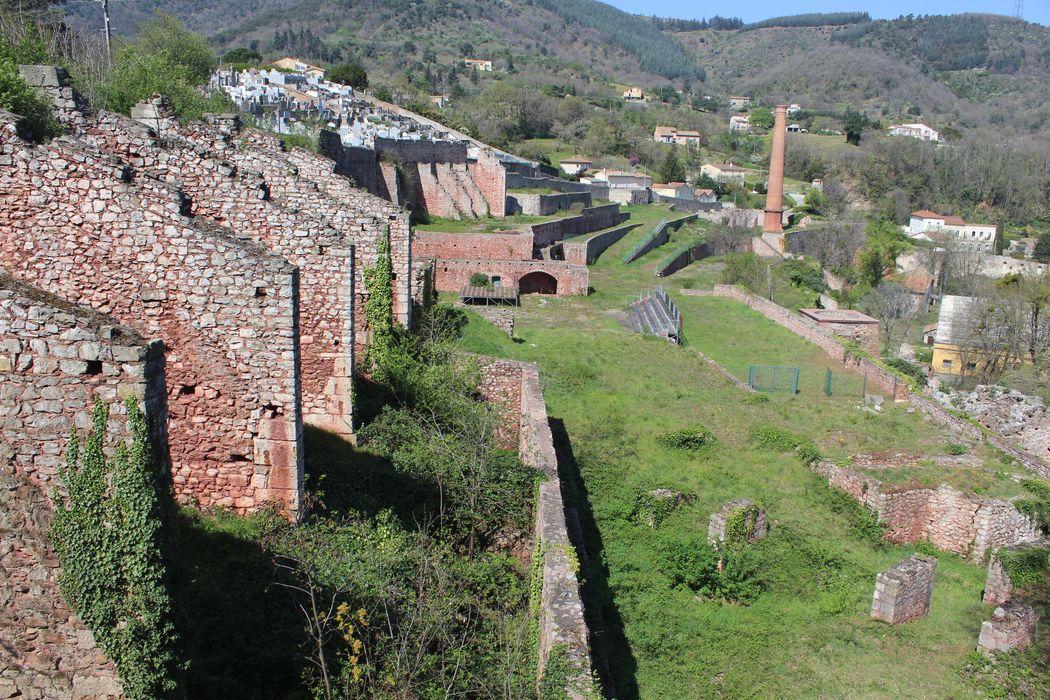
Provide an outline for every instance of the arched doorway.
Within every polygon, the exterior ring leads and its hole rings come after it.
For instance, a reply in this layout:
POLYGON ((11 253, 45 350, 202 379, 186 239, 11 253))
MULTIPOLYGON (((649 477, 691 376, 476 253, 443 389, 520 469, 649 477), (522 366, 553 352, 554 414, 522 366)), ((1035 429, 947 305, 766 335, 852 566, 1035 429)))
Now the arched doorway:
POLYGON ((545 272, 539 271, 535 271, 525 275, 519 279, 518 285, 520 294, 528 294, 532 293, 557 295, 558 280, 555 277, 545 272))

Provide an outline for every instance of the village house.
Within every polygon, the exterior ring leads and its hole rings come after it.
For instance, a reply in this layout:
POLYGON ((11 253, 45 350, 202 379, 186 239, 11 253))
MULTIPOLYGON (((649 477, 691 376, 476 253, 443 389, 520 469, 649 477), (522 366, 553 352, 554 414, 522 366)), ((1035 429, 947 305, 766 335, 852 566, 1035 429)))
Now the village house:
POLYGON ((749 133, 751 130, 750 117, 747 115, 735 115, 730 117, 729 128, 731 132, 740 133, 749 133))
POLYGON ((890 127, 888 131, 890 136, 901 136, 914 138, 930 142, 939 142, 941 139, 939 132, 924 124, 920 123, 912 123, 910 124, 894 125, 890 127))
POLYGON ((664 126, 657 126, 654 130, 653 140, 660 143, 689 146, 699 146, 701 137, 700 132, 693 130, 680 130, 674 127, 664 126))
POLYGON ((323 68, 304 62, 297 58, 289 57, 285 57, 272 62, 275 67, 282 70, 292 71, 313 77, 320 78, 324 77, 325 71, 323 68))
POLYGON ((651 187, 653 182, 652 178, 644 173, 617 171, 603 169, 594 173, 592 177, 583 179, 580 181, 604 185, 612 189, 647 189, 651 187))
POLYGON ((429 99, 431 104, 439 109, 443 109, 449 105, 450 101, 450 96, 446 94, 439 95, 432 95, 429 99))
POLYGON ((589 171, 593 164, 592 160, 576 157, 561 160, 559 165, 560 169, 567 175, 572 176, 577 176, 589 171))
POLYGON ((929 324, 925 325, 923 329, 923 343, 928 346, 934 345, 938 325, 937 322, 929 324))
POLYGON ((748 171, 745 169, 730 163, 722 163, 718 164, 705 164, 701 169, 701 173, 710 177, 720 184, 743 184, 748 171))
POLYGON ((749 109, 751 105, 751 96, 729 96, 729 104, 731 109, 737 111, 743 111, 749 109))
POLYGON ((793 103, 788 106, 787 113, 788 116, 793 116, 800 113, 802 110, 801 104, 793 103))
POLYGON ((654 184, 650 187, 653 193, 664 197, 679 199, 692 200, 694 197, 694 192, 692 187, 686 183, 677 182, 662 184, 654 184))
POLYGON ((630 102, 641 102, 645 101, 645 97, 641 88, 634 86, 623 92, 622 96, 625 101, 630 102))
POLYGON ((790 133, 807 133, 808 130, 804 128, 800 125, 796 123, 792 123, 787 126, 787 131, 790 133))
POLYGON ((942 233, 948 238, 958 241, 958 248, 963 251, 980 252, 994 252, 997 233, 997 226, 993 224, 968 223, 960 217, 943 215, 929 210, 920 210, 912 213, 907 231, 909 237, 921 240, 934 240, 933 233, 942 233))
POLYGON ((717 197, 716 193, 713 189, 703 188, 697 188, 694 192, 694 199, 701 203, 708 204, 713 204, 717 202, 717 197))
POLYGON ((480 72, 494 72, 493 62, 490 60, 484 59, 464 58, 463 61, 465 66, 469 69, 474 69, 480 72))

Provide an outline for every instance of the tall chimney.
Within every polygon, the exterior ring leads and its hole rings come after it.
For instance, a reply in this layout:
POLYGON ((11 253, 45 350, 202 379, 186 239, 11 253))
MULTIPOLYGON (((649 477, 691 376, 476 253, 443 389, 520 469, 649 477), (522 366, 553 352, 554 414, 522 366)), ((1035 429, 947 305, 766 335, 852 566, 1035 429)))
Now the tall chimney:
POLYGON ((764 217, 763 232, 782 232, 783 192, 784 166, 786 145, 787 105, 778 105, 775 110, 775 117, 767 195, 764 217))

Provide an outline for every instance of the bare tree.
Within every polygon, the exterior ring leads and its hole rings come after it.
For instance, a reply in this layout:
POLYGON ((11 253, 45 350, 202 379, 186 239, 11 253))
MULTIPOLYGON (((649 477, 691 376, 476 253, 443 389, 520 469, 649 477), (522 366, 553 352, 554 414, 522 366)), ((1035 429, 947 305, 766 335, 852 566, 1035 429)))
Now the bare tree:
POLYGON ((896 355, 909 327, 916 310, 915 302, 907 288, 897 283, 885 283, 877 287, 864 298, 863 303, 867 312, 879 320, 882 333, 883 354, 896 355))

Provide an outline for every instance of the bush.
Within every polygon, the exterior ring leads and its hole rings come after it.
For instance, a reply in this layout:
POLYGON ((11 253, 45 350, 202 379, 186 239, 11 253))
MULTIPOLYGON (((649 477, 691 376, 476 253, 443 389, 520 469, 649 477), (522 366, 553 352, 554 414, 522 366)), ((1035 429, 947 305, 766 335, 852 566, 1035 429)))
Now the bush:
POLYGON ((697 427, 666 432, 656 437, 657 444, 667 449, 672 449, 692 451, 698 451, 716 442, 713 437, 704 427, 697 427))
POLYGON ((1014 504, 1018 510, 1035 519, 1044 533, 1050 534, 1050 485, 1035 479, 1024 479, 1021 483, 1022 488, 1032 496, 1017 500, 1014 504))
POLYGON ((927 385, 927 376, 923 368, 913 363, 901 358, 892 358, 884 361, 886 365, 894 369, 915 381, 917 385, 921 387, 927 385))
POLYGON ((355 63, 348 63, 335 66, 328 71, 325 76, 329 81, 349 86, 357 90, 362 90, 367 88, 369 84, 367 73, 361 66, 355 63))
POLYGON ((754 437, 755 442, 763 449, 779 452, 794 451, 805 464, 810 464, 821 459, 821 455, 816 445, 809 439, 776 426, 767 425, 759 428, 754 437))
POLYGON ((488 276, 483 273, 475 272, 469 277, 469 284, 472 286, 487 287, 491 287, 491 282, 488 276))
POLYGON ((53 106, 49 99, 34 90, 22 80, 17 71, 18 64, 51 62, 52 58, 47 55, 42 43, 26 39, 19 45, 12 44, 5 37, 0 37, 0 107, 24 118, 22 126, 24 136, 35 141, 44 141, 61 133, 61 126, 53 116, 53 106))
POLYGON ((967 450, 966 446, 958 443, 954 443, 948 442, 945 447, 946 452, 950 455, 957 455, 955 456, 966 454, 967 450))

